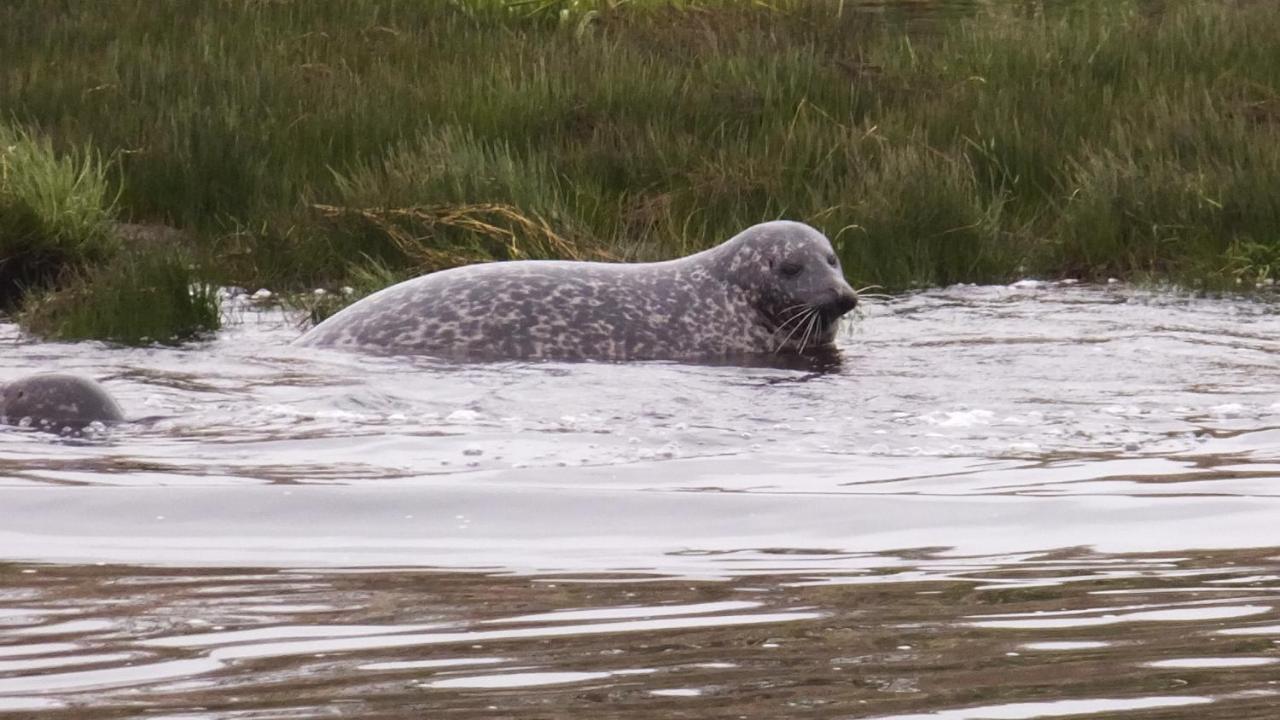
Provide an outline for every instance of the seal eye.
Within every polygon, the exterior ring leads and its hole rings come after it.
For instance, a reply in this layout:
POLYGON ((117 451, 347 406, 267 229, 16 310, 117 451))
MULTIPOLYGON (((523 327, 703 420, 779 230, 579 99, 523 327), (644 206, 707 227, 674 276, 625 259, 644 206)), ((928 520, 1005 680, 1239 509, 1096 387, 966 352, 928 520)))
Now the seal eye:
POLYGON ((837 257, 833 254, 829 254, 826 259, 829 266, 833 268, 837 266, 837 257))
POLYGON ((785 277, 794 277, 800 274, 803 269, 801 264, 793 262, 783 262, 779 269, 780 273, 785 277))

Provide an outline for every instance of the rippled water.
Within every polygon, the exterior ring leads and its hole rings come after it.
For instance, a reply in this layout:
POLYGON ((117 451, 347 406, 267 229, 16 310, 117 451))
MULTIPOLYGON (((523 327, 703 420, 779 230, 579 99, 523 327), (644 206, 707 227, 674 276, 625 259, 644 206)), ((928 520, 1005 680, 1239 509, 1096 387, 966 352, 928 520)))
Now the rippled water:
POLYGON ((666 365, 537 364, 453 365, 292 349, 297 331, 280 312, 232 305, 233 323, 209 343, 177 349, 22 343, 14 326, 0 324, 0 382, 36 370, 78 371, 100 378, 138 422, 88 439, 0 430, 0 714, 44 718, 542 717, 1153 718, 1274 718, 1280 696, 1280 308, 1269 301, 1205 299, 1125 288, 1025 283, 928 291, 872 306, 841 336, 844 364, 835 372, 666 365))

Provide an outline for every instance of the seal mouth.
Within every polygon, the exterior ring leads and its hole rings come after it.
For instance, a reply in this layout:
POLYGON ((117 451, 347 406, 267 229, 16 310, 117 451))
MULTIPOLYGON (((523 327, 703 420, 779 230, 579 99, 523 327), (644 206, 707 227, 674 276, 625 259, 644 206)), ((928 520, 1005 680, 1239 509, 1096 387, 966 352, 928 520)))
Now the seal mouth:
POLYGON ((825 307, 818 312, 819 317, 820 331, 817 336, 823 344, 831 343, 835 339, 839 326, 839 319, 848 311, 839 307, 825 307))
POLYGON ((785 349, 796 351, 802 351, 827 345, 833 342, 837 333, 839 319, 851 309, 849 304, 841 298, 822 305, 801 304, 788 308, 781 313, 781 320, 773 331, 775 354, 785 349))

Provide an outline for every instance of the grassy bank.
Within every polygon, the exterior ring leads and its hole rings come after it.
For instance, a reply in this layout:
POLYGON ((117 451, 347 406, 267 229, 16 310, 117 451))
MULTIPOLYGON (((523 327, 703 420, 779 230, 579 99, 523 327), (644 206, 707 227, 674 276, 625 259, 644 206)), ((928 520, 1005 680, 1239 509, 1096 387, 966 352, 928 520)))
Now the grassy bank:
POLYGON ((123 0, 65 5, 19 0, 0 6, 0 106, 12 122, 69 154, 90 149, 115 163, 119 218, 188 228, 209 281, 278 288, 344 285, 372 266, 393 277, 475 260, 518 257, 658 258, 708 246, 759 220, 785 217, 810 221, 834 238, 853 282, 893 288, 1038 276, 1158 278, 1211 287, 1253 286, 1280 269, 1280 43, 1280 7, 1267 2, 1083 2, 1056 13, 1026 12, 1027 2, 910 32, 839 2, 684 2, 614 3, 384 0, 257 2, 123 0))

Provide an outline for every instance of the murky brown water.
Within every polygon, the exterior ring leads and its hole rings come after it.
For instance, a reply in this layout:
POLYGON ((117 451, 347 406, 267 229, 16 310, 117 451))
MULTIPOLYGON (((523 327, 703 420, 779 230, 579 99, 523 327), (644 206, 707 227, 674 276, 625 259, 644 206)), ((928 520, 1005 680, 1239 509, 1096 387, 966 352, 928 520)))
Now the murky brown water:
POLYGON ((299 350, 286 345, 297 332, 281 314, 231 303, 237 321, 210 343, 178 350, 22 343, 12 325, 0 325, 0 382, 41 368, 84 372, 102 379, 140 423, 81 440, 8 429, 0 434, 0 716, 32 718, 588 717, 593 718, 1277 718, 1280 703, 1280 308, 1265 301, 1202 299, 1129 289, 1030 284, 930 291, 875 306, 841 338, 845 363, 837 373, 663 365, 450 365, 299 350))

